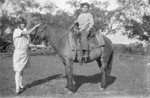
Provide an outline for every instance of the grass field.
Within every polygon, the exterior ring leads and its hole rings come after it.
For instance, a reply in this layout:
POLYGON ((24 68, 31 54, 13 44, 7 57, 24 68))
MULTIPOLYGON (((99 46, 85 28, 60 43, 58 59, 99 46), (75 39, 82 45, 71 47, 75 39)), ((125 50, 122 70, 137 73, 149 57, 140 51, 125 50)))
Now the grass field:
MULTIPOLYGON (((27 89, 18 96, 21 97, 47 97, 54 98, 52 97, 65 98, 77 98, 81 97, 92 98, 97 98, 101 97, 110 98, 108 97, 115 98, 129 98, 134 97, 138 98, 149 96, 150 92, 149 91, 149 80, 150 68, 147 64, 150 60, 150 56, 139 55, 121 54, 114 54, 114 59, 111 76, 109 77, 107 82, 108 86, 105 91, 100 91, 99 87, 99 83, 101 80, 101 76, 99 67, 98 67, 96 62, 93 62, 88 64, 82 65, 74 64, 74 69, 75 81, 77 85, 78 90, 75 93, 69 94, 64 90, 66 82, 64 66, 57 56, 31 56, 31 67, 24 72, 24 79, 23 83, 26 87, 27 89)), ((1 55, 0 64, 0 96, 3 97, 15 97, 14 93, 15 89, 14 72, 12 66, 12 58, 11 56, 7 56, 1 55)))

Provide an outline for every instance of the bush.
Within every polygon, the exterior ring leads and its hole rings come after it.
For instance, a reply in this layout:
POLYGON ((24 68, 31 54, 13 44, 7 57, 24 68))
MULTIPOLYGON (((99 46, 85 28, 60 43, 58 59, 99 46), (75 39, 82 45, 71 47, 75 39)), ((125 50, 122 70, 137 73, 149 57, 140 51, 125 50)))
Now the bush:
POLYGON ((128 45, 119 44, 115 44, 114 47, 114 52, 117 53, 123 53, 136 54, 145 55, 149 55, 150 53, 150 46, 148 47, 139 47, 128 45))

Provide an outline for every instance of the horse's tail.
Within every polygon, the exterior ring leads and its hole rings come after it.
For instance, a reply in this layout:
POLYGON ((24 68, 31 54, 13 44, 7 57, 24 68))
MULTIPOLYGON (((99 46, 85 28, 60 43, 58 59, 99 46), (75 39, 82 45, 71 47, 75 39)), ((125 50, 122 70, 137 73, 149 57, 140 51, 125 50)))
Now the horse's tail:
POLYGON ((113 59, 113 50, 110 56, 107 68, 107 73, 106 71, 107 75, 107 76, 111 76, 110 75, 112 69, 113 59))

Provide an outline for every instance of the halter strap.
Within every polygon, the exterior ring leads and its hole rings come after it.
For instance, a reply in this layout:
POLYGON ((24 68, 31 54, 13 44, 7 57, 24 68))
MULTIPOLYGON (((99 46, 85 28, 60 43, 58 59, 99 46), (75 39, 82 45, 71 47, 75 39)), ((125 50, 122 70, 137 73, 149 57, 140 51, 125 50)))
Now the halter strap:
MULTIPOLYGON (((37 32, 37 30, 34 35, 34 38, 32 42, 34 42, 36 38, 37 32)), ((48 24, 46 22, 41 28, 43 31, 44 27, 48 24)))
POLYGON ((70 32, 68 31, 64 34, 57 40, 52 44, 51 45, 53 46, 65 36, 70 32))

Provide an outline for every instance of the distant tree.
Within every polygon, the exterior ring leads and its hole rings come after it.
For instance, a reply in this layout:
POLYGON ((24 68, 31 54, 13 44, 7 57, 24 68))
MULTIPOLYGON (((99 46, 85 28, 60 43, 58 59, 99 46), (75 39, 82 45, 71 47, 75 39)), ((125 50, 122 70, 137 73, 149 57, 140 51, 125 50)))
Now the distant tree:
POLYGON ((75 12, 79 9, 81 1, 82 0, 76 1, 78 0, 69 0, 65 2, 67 3, 65 4, 69 4, 74 11, 75 12))
POLYGON ((149 12, 150 8, 148 4, 142 0, 118 0, 118 2, 120 5, 121 12, 124 13, 125 19, 124 21, 125 27, 126 32, 124 32, 124 35, 126 35, 130 38, 135 38, 142 41, 145 40, 145 41, 149 41, 150 35, 150 31, 149 26, 150 28, 149 22, 150 24, 150 19, 149 12))
POLYGON ((41 12, 43 10, 48 13, 52 13, 53 12, 58 8, 55 4, 50 1, 46 1, 46 2, 43 7, 42 5, 40 8, 41 12))
POLYGON ((0 0, 1 3, 4 3, 6 1, 4 0, 0 0))
POLYGON ((5 8, 6 8, 8 4, 8 0, 0 0, 0 37, 2 37, 5 27, 5 25, 3 19, 4 18, 6 18, 6 14, 3 12, 5 12, 5 8))
POLYGON ((8 0, 0 0, 0 2, 1 10, 4 11, 8 4, 8 0))
POLYGON ((59 11, 58 11, 54 17, 55 21, 58 20, 59 20, 57 24, 61 25, 66 28, 69 28, 74 21, 74 17, 73 16, 68 14, 68 13, 61 10, 59 11))
POLYGON ((34 0, 10 0, 10 2, 15 12, 22 11, 30 11, 28 10, 36 8, 40 7, 40 4, 38 3, 34 0))
MULTIPOLYGON (((124 16, 122 12, 121 14, 121 11, 118 9, 112 11, 108 11, 107 8, 109 6, 109 2, 107 1, 102 3, 101 1, 97 0, 93 0, 90 5, 91 5, 90 12, 92 14, 93 14, 95 22, 95 26, 97 30, 101 30, 104 34, 105 35, 107 35, 111 33, 116 33, 116 31, 120 30, 123 26, 122 20, 121 17, 124 16)), ((71 0, 67 1, 67 3, 68 5, 69 3, 74 10, 74 15, 75 19, 77 18, 81 11, 79 8, 80 6, 81 0, 77 1, 79 0, 71 0)))

